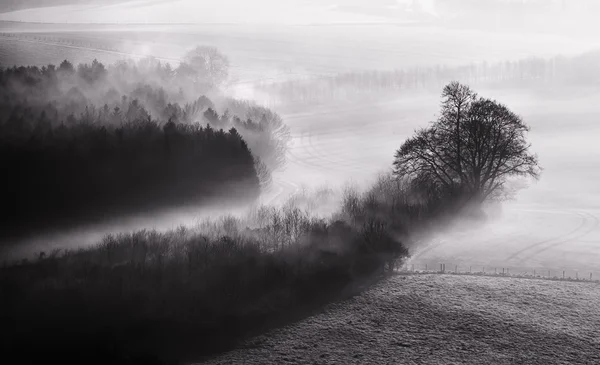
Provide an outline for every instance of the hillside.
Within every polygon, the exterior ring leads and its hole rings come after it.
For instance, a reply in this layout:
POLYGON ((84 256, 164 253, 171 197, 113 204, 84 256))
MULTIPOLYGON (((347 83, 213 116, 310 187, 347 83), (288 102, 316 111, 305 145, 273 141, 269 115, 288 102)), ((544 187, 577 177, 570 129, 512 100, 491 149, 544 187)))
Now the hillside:
POLYGON ((91 5, 121 3, 125 2, 129 0, 3 0, 0 4, 0 13, 28 9, 74 4, 83 5, 91 5))
POLYGON ((224 0, 217 2, 210 0, 151 0, 103 2, 98 6, 90 6, 90 4, 72 1, 65 3, 59 2, 55 4, 47 2, 47 7, 40 8, 32 7, 0 14, 0 20, 5 20, 33 22, 76 23, 210 23, 269 24, 352 23, 377 22, 381 21, 381 17, 370 16, 362 14, 353 14, 336 11, 326 5, 300 1, 257 0, 250 2, 235 0, 224 0))
POLYGON ((322 313, 297 324, 254 339, 243 347, 207 363, 214 364, 242 363, 247 364, 284 363, 307 364, 543 364, 600 364, 600 311, 596 304, 600 298, 600 288, 594 283, 558 282, 523 279, 433 275, 419 276, 406 276, 398 275, 380 283, 370 290, 345 302, 329 306, 322 313))
POLYGON ((567 1, 526 1, 498 0, 479 1, 471 0, 355 0, 340 2, 329 0, 324 1, 308 0, 258 0, 250 2, 235 0, 224 0, 217 2, 210 0, 32 0, 23 1, 9 0, 0 4, 0 20, 25 22, 54 23, 156 24, 160 23, 181 24, 185 23, 208 24, 222 23, 235 24, 337 25, 342 24, 402 24, 411 23, 435 25, 499 32, 541 32, 591 38, 599 30, 594 16, 600 9, 599 3, 588 0, 567 1))

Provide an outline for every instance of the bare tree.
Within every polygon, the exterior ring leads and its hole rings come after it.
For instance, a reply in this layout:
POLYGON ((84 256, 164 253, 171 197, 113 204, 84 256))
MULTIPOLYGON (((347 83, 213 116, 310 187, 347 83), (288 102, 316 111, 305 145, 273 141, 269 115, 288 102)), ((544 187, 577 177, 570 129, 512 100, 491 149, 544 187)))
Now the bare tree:
POLYGON ((268 192, 272 187, 273 180, 272 179, 272 173, 268 166, 257 156, 254 156, 254 165, 259 181, 260 187, 262 192, 268 192))
POLYGON ((529 152, 530 146, 526 138, 529 128, 520 117, 496 101, 479 97, 467 86, 453 81, 444 88, 442 107, 440 117, 428 127, 417 131, 414 136, 405 141, 395 154, 394 171, 397 176, 409 179, 415 183, 453 194, 459 194, 471 201, 482 202, 489 199, 506 198, 511 191, 507 185, 510 177, 528 177, 539 178, 541 171, 537 156, 529 152))
POLYGON ((228 58, 220 52, 217 48, 209 46, 198 46, 186 54, 184 58, 184 63, 188 65, 195 73, 197 80, 202 83, 206 83, 212 86, 219 86, 229 77, 229 66, 230 66, 228 58))

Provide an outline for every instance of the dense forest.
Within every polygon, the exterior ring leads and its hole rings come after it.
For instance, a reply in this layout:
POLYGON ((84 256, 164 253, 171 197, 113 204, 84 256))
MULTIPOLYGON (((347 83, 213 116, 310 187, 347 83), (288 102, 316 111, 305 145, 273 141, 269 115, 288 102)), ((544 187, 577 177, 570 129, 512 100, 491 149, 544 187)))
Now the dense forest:
POLYGON ((256 157, 272 171, 282 167, 286 148, 290 137, 288 129, 279 115, 268 109, 249 101, 231 99, 224 96, 219 88, 228 74, 229 65, 226 57, 213 48, 201 46, 189 52, 181 63, 175 68, 150 56, 139 61, 121 60, 107 67, 95 60, 90 64, 81 64, 76 66, 65 60, 58 66, 0 68, 0 123, 4 124, 24 110, 38 117, 43 111, 53 126, 81 116, 89 120, 97 114, 101 122, 117 124, 135 119, 145 119, 147 114, 156 120, 165 122, 171 120, 176 123, 211 123, 213 127, 227 129, 235 127, 245 139, 256 157))
POLYGON ((180 66, 175 70, 151 59, 136 62, 123 62, 107 67, 95 60, 90 64, 74 65, 65 60, 59 66, 33 67, 14 67, 0 70, 0 158, 3 169, 3 188, 0 198, 2 210, 1 233, 10 234, 26 228, 53 226, 60 222, 78 223, 72 218, 91 219, 157 208, 215 200, 226 196, 230 202, 248 202, 256 198, 262 189, 268 188, 272 171, 284 165, 289 131, 278 114, 250 102, 227 99, 219 94, 217 88, 204 83, 192 66, 180 66), (187 77, 176 71, 182 67, 188 67, 187 77), (200 90, 218 101, 218 106, 200 90))

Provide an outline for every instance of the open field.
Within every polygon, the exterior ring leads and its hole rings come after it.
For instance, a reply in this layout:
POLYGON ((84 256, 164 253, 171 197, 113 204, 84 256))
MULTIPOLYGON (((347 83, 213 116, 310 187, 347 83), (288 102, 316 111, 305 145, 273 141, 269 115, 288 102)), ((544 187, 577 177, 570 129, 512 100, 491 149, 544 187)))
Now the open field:
POLYGON ((600 311, 596 305, 600 297, 600 291, 597 283, 556 282, 522 279, 475 277, 442 275, 409 276, 397 275, 378 284, 368 291, 344 302, 328 306, 323 312, 302 322, 253 339, 239 349, 207 362, 211 364, 262 364, 266 363, 325 364, 517 364, 595 364, 600 362, 600 311))

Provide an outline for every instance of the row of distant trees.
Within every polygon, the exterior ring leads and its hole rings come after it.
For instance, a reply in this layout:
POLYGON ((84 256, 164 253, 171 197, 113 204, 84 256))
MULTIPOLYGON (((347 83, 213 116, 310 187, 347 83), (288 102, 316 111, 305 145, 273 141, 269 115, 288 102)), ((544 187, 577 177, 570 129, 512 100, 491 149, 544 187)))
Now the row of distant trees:
POLYGON ((140 85, 148 85, 155 88, 163 88, 176 101, 182 103, 194 99, 199 95, 209 95, 218 93, 220 87, 229 77, 229 62, 227 57, 219 52, 216 48, 207 46, 199 46, 187 53, 176 67, 152 57, 147 57, 137 61, 131 59, 121 60, 107 67, 96 60, 89 64, 80 64, 76 66, 65 59, 59 66, 51 65, 40 67, 14 66, 4 70, 7 77, 20 77, 26 85, 41 84, 42 88, 29 97, 37 99, 44 98, 43 91, 59 91, 64 93, 74 88, 93 100, 96 104, 100 104, 105 93, 112 88, 123 94, 129 94, 140 85))
POLYGON ((302 80, 290 80, 278 83, 265 83, 258 86, 260 90, 270 94, 276 102, 287 103, 310 102, 329 100, 341 100, 381 93, 393 93, 417 90, 437 90, 452 80, 458 80, 481 87, 509 87, 573 85, 577 86, 590 85, 600 80, 600 52, 592 52, 577 57, 569 58, 561 56, 550 58, 533 58, 493 63, 485 62, 453 67, 417 67, 405 70, 369 71, 348 72, 330 76, 323 76, 302 80))

